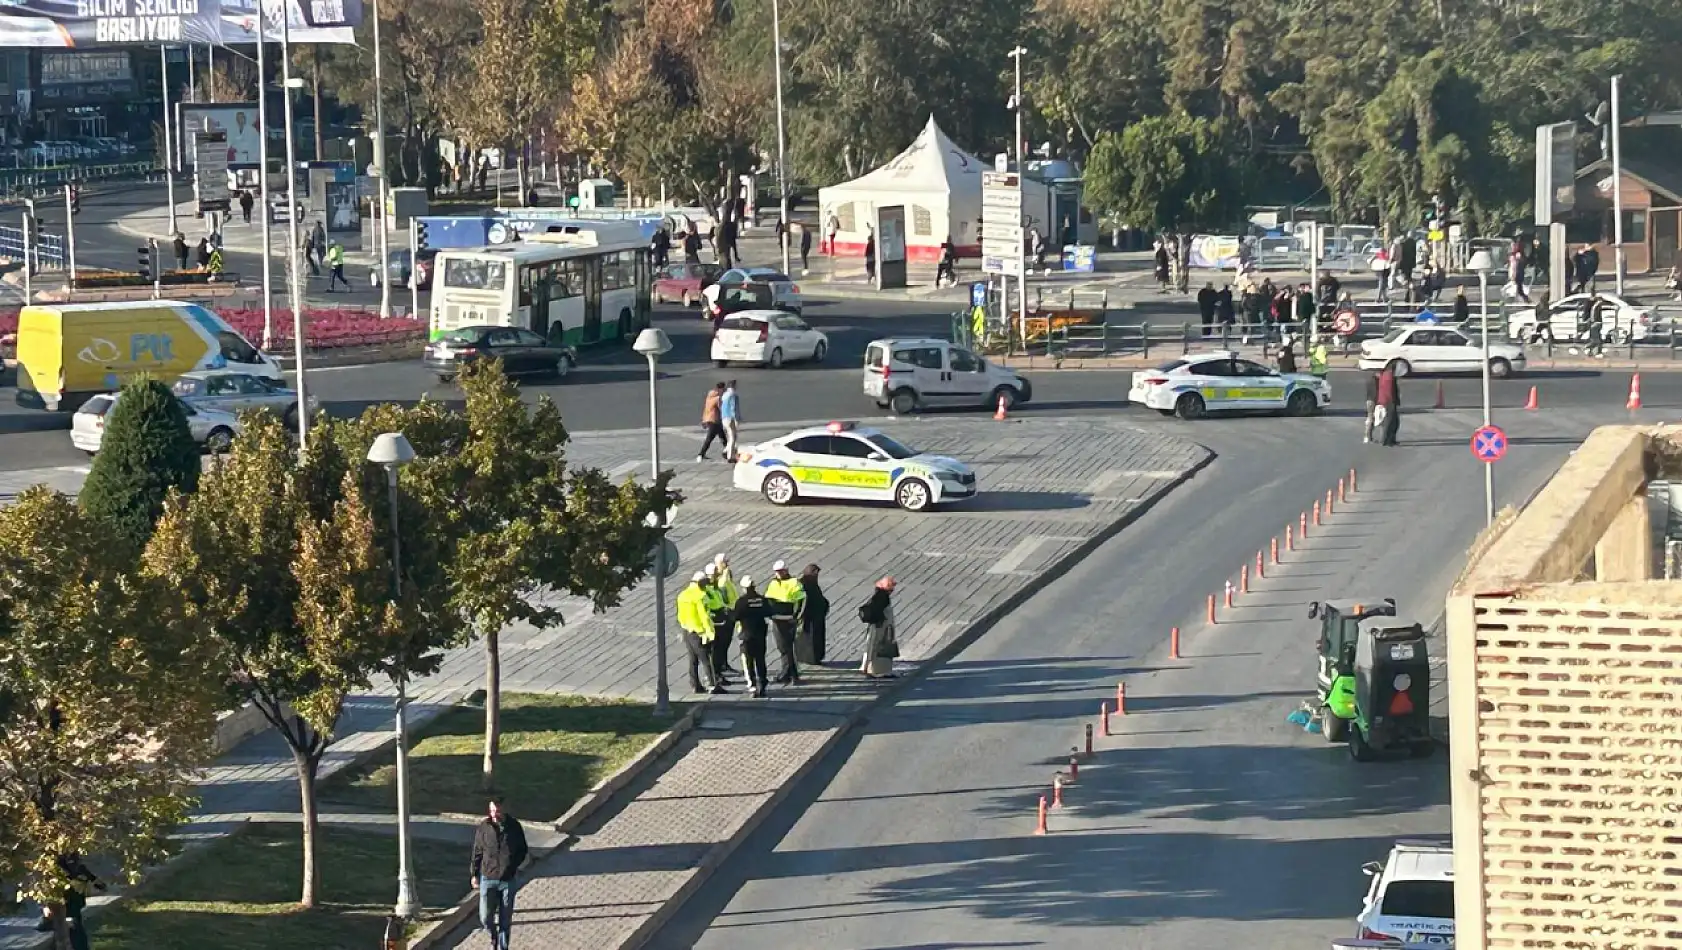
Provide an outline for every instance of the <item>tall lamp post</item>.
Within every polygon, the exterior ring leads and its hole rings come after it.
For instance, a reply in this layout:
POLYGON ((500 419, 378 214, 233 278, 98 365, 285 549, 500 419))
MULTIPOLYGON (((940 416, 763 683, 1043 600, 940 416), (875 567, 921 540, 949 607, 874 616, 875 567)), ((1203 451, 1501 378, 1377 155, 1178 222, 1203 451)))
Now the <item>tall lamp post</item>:
MULTIPOLYGON (((652 478, 658 480, 661 469, 657 396, 658 364, 661 357, 672 350, 672 344, 662 329, 651 327, 642 330, 633 344, 634 351, 646 357, 649 368, 649 403, 651 470, 652 478)), ((664 537, 662 536, 657 552, 654 573, 656 653, 656 698, 655 715, 663 717, 669 714, 669 691, 665 618, 666 601, 665 590, 664 537)))
MULTIPOLYGON (((410 842, 409 780, 406 741, 406 674, 399 673, 395 678, 397 689, 394 717, 395 755, 397 782, 397 832, 399 851, 398 895, 394 912, 397 917, 407 920, 418 917, 421 907, 416 896, 410 842)), ((400 601, 402 594, 400 535, 398 513, 398 486, 399 468, 415 460, 416 452, 403 434, 387 432, 378 436, 368 451, 367 460, 384 468, 387 474, 392 538, 393 598, 400 601)))
MULTIPOLYGON (((1018 198, 1018 217, 1020 226, 1022 185, 1025 184, 1026 169, 1025 142, 1023 129, 1022 58, 1028 50, 1018 45, 1007 54, 1014 62, 1014 92, 1011 102, 1015 115, 1015 155, 1019 179, 1018 198)), ((1019 284, 1018 317, 1020 338, 1025 352, 1027 344, 1027 327, 1026 286, 1028 262, 1019 241, 1017 256, 1019 263, 1019 284)), ((1008 304, 1008 290, 1005 298, 1008 304)))
MULTIPOLYGON (((374 269, 380 276, 380 318, 388 320, 391 316, 391 298, 388 269, 389 253, 389 231, 387 226, 385 128, 383 117, 383 93, 381 44, 380 9, 379 0, 374 0, 372 7, 373 23, 373 45, 375 92, 375 133, 373 139, 377 207, 374 222, 378 230, 375 237, 375 252, 379 256, 374 269)), ((411 257, 410 270, 414 271, 414 262, 411 257)))
POLYGON ((777 172, 780 198, 781 245, 783 274, 792 274, 791 266, 789 206, 786 153, 786 130, 783 100, 783 82, 780 27, 780 8, 778 0, 772 1, 775 81, 776 85, 777 136, 778 144, 777 172))
MULTIPOLYGON (((296 197, 296 153, 293 90, 303 86, 303 80, 291 75, 290 56, 289 5, 282 3, 280 7, 282 24, 281 36, 283 85, 285 89, 284 110, 286 165, 286 194, 289 207, 287 252, 290 306, 292 311, 294 339, 296 388, 300 405, 308 405, 304 359, 305 353, 305 334, 301 284, 303 279, 299 271, 298 251, 299 239, 299 207, 296 197)), ((308 448, 309 413, 299 412, 298 429, 300 457, 308 448)))
MULTIPOLYGON (((1487 291, 1489 274, 1497 265, 1488 249, 1479 249, 1472 255, 1466 266, 1477 274, 1479 283, 1481 344, 1482 349, 1481 370, 1482 402, 1482 418, 1484 427, 1491 425, 1491 388, 1488 296, 1487 291)), ((1494 522, 1494 498, 1493 463, 1485 462, 1484 467, 1484 481, 1486 508, 1486 527, 1494 522)))

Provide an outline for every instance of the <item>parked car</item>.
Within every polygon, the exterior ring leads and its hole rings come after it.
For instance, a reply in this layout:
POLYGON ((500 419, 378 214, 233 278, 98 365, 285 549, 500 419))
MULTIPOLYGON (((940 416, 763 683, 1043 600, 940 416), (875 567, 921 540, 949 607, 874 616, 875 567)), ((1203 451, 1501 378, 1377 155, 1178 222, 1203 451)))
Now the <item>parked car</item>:
POLYGON ((577 353, 572 347, 552 342, 527 329, 489 325, 479 325, 447 331, 425 348, 422 364, 444 382, 451 382, 465 364, 481 360, 500 360, 508 375, 551 375, 564 378, 577 364, 577 353))
POLYGON ((765 267, 735 268, 722 272, 712 286, 705 289, 703 294, 710 301, 716 301, 725 290, 761 284, 769 289, 772 307, 797 314, 802 311, 803 305, 799 286, 792 278, 774 269, 765 267))
POLYGON ((1032 383, 1011 368, 1001 366, 947 340, 932 338, 888 338, 870 342, 865 352, 862 378, 864 394, 882 408, 902 416, 926 408, 949 406, 994 408, 1002 401, 1007 409, 1031 401, 1032 383))
MULTIPOLYGON (((1611 293, 1575 294, 1550 303, 1545 325, 1550 327, 1555 341, 1586 340, 1588 323, 1585 319, 1585 304, 1593 300, 1600 312, 1603 340, 1610 344, 1644 340, 1652 331, 1655 320, 1652 309, 1611 293)), ((1533 305, 1511 312, 1508 321, 1508 335, 1522 343, 1539 342, 1543 337, 1541 321, 1533 305)))
POLYGON ((720 368, 732 362, 747 362, 778 368, 789 361, 806 360, 821 362, 827 353, 828 341, 825 334, 812 328, 800 317, 778 310, 747 310, 726 317, 711 343, 711 357, 720 368))
MULTIPOLYGON (((241 427, 237 417, 230 412, 206 407, 202 408, 183 402, 183 407, 192 437, 204 450, 216 453, 227 451, 241 427)), ((101 447, 106 416, 117 401, 120 393, 94 395, 79 407, 72 417, 71 440, 73 446, 91 455, 97 454, 101 447)))
MULTIPOLYGON (((433 263, 440 250, 433 248, 424 248, 417 253, 418 265, 411 269, 411 253, 408 248, 392 249, 388 254, 386 274, 393 286, 407 288, 412 274, 417 283, 416 290, 430 290, 432 278, 433 263)), ((382 277, 378 268, 370 268, 370 282, 373 287, 379 287, 382 277)))
MULTIPOLYGON (((295 428, 298 420, 298 395, 296 391, 274 381, 236 370, 195 370, 184 374, 172 384, 172 390, 186 405, 232 413, 257 409, 270 409, 281 415, 289 428, 295 428)), ((309 400, 309 410, 313 413, 319 404, 312 396, 309 400)))
POLYGON ((1453 947, 1455 934, 1455 912, 1452 844, 1445 841, 1403 839, 1396 841, 1385 861, 1367 863, 1361 870, 1372 880, 1356 922, 1358 939, 1398 941, 1396 945, 1453 947))
MULTIPOLYGON (((1433 324, 1413 324, 1394 327, 1381 339, 1362 341, 1358 366, 1364 370, 1377 370, 1394 361, 1398 375, 1413 373, 1481 373, 1484 358, 1482 337, 1456 328, 1433 324)), ((1523 371, 1527 365, 1523 346, 1506 340, 1489 340, 1489 375, 1499 378, 1523 371)))
POLYGON ((657 273, 653 285, 654 302, 661 304, 676 300, 688 307, 703 300, 703 290, 716 281, 722 269, 716 264, 674 262, 667 265, 657 273))

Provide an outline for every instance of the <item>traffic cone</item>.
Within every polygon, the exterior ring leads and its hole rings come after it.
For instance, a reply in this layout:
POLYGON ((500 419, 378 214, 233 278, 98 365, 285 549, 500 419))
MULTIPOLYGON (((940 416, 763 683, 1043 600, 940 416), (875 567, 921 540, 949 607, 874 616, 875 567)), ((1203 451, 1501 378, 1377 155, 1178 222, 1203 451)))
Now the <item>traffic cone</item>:
POLYGON ((1007 409, 1005 396, 1001 395, 998 400, 996 411, 994 417, 995 421, 1005 421, 1007 418, 1007 409))
POLYGON ((1536 386, 1531 386, 1528 397, 1524 410, 1535 411, 1539 408, 1538 399, 1538 390, 1536 386))
POLYGON ((1439 381, 1436 392, 1436 398, 1435 409, 1446 409, 1444 386, 1442 381, 1439 381))
POLYGON ((1640 390, 1640 374, 1635 372, 1632 376, 1626 407, 1630 411, 1642 409, 1640 390))

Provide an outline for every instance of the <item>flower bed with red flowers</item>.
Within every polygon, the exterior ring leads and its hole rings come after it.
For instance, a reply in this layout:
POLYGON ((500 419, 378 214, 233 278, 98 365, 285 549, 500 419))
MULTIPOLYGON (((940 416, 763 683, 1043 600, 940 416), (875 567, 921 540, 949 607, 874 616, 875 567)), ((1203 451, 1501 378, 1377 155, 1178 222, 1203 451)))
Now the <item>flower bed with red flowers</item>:
MULTIPOLYGON (((424 339, 427 327, 426 321, 409 317, 380 318, 377 312, 353 309, 307 309, 304 313, 305 345, 310 351, 407 343, 424 339)), ((236 331, 257 346, 262 343, 264 318, 262 309, 226 309, 217 311, 236 331)), ((291 310, 275 308, 272 312, 274 335, 270 342, 270 349, 280 350, 292 346, 293 324, 291 310)), ((0 311, 0 337, 12 336, 17 330, 19 310, 12 308, 0 311)))

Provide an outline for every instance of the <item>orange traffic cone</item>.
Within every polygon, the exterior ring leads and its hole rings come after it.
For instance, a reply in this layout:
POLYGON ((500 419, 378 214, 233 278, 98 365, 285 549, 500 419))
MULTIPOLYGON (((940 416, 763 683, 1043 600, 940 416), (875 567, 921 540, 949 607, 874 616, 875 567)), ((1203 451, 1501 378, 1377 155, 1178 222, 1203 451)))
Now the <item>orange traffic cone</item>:
POLYGON ((1640 374, 1635 372, 1632 376, 1626 407, 1629 410, 1638 410, 1642 407, 1640 391, 1640 374))
POLYGON ((1534 411, 1539 408, 1538 397, 1538 390, 1536 386, 1531 386, 1528 398, 1524 408, 1525 410, 1534 411))
POLYGON ((1436 398, 1435 409, 1446 409, 1444 387, 1442 381, 1439 381, 1436 392, 1436 398))
POLYGON ((1007 418, 1007 408, 1005 396, 1001 395, 998 400, 996 411, 993 418, 997 421, 1005 421, 1007 418))

